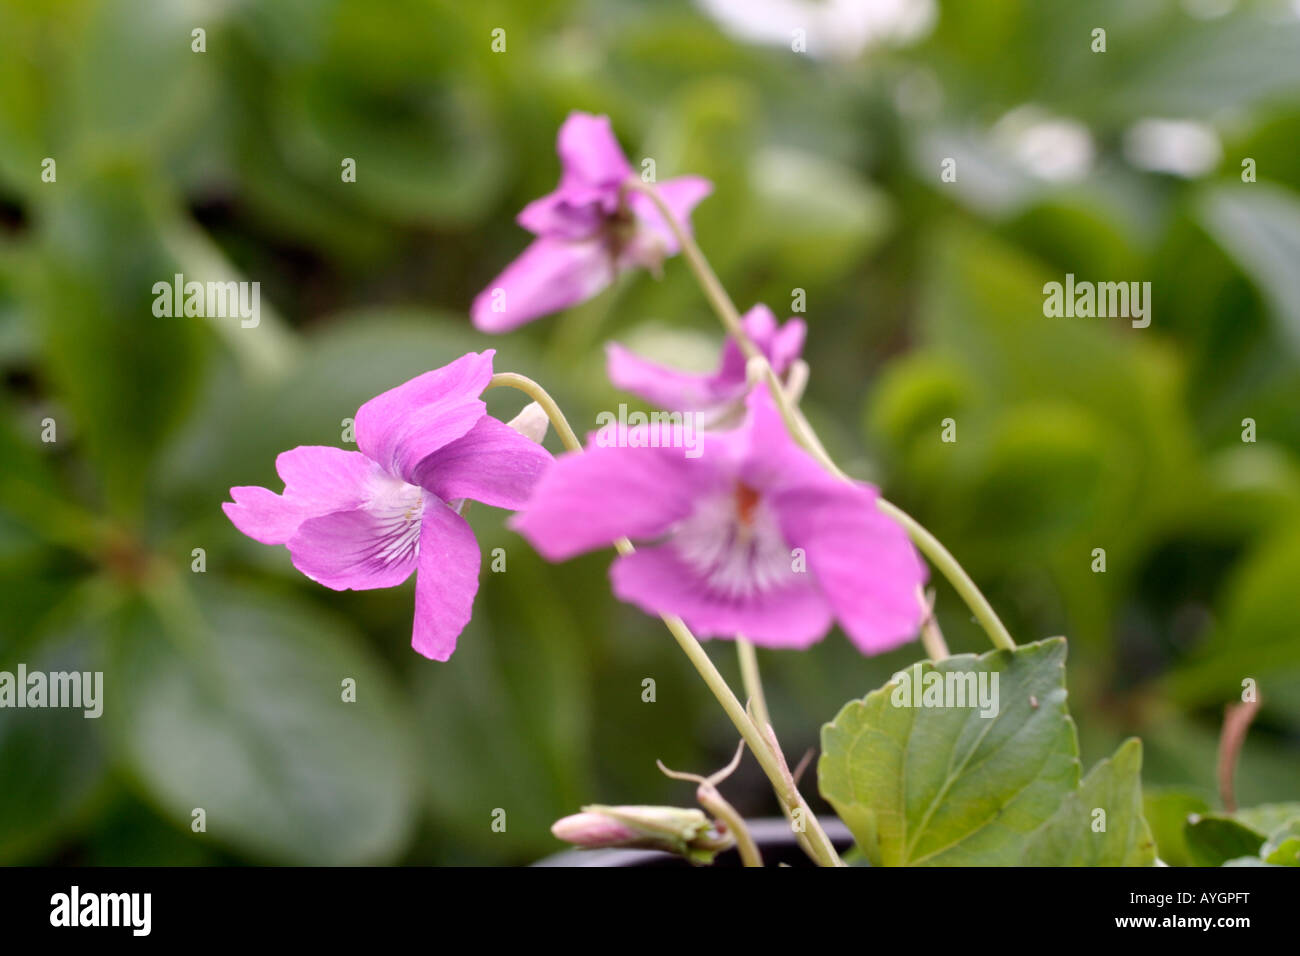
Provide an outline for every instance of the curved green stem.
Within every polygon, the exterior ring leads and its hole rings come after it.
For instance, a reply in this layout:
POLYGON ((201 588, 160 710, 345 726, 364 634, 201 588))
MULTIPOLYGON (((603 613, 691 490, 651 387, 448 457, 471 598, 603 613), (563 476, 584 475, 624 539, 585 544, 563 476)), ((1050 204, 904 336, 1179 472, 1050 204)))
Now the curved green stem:
MULTIPOLYGON (((790 776, 783 758, 773 750, 765 733, 756 725, 692 632, 679 617, 660 614, 661 619, 721 705, 768 777, 787 815, 799 814, 807 824, 807 843, 816 862, 825 866, 843 866, 833 845, 790 776)), ((512 387, 526 394, 542 408, 568 450, 581 453, 584 449, 560 408, 542 386, 525 376, 514 373, 496 373, 487 388, 512 387)), ((623 537, 614 543, 620 554, 629 554, 635 551, 630 541, 623 537)))
POLYGON ((740 314, 700 248, 664 201, 653 184, 642 182, 638 177, 633 177, 624 182, 623 189, 636 191, 646 196, 655 204, 677 241, 682 253, 696 277, 705 295, 728 331, 736 340, 746 358, 752 358, 762 354, 744 332, 740 314))
POLYGON ((670 615, 660 615, 665 624, 719 701, 767 776, 786 814, 791 817, 797 812, 807 824, 806 836, 815 860, 823 866, 838 866, 843 864, 812 810, 797 789, 783 759, 770 744, 768 737, 757 727, 696 638, 681 619, 670 615))
POLYGON ((742 816, 721 795, 715 788, 706 784, 701 786, 697 793, 697 799, 708 812, 723 823, 735 839, 738 852, 745 867, 762 867, 763 863, 759 850, 742 816))
POLYGON ((949 657, 950 653, 933 613, 933 591, 929 599, 920 593, 921 602, 927 611, 921 627, 921 640, 930 659, 936 663, 949 657))
POLYGON ((545 389, 532 379, 517 373, 495 373, 488 383, 487 390, 502 387, 510 387, 522 392, 528 396, 542 408, 566 449, 582 451, 582 444, 568 422, 558 405, 545 389))
MULTIPOLYGON (((798 406, 792 402, 766 358, 744 331, 737 312, 699 246, 663 200, 653 185, 634 178, 625 183, 625 188, 635 190, 650 198, 676 238, 687 262, 725 328, 751 362, 760 364, 760 370, 791 434, 828 472, 844 480, 851 480, 834 462, 798 406)), ((954 557, 928 530, 901 509, 880 497, 878 507, 903 525, 915 544, 946 577, 983 627, 994 646, 1001 649, 1015 649, 1015 643, 988 601, 954 557)))
POLYGON ((955 558, 938 539, 907 513, 889 501, 882 498, 877 500, 877 508, 901 523, 922 552, 945 576, 973 613, 995 646, 1000 649, 1012 650, 1016 648, 1016 644, 987 599, 955 558))
POLYGON ((755 717, 761 725, 771 725, 754 645, 743 636, 737 635, 735 640, 742 678, 742 683, 755 717))

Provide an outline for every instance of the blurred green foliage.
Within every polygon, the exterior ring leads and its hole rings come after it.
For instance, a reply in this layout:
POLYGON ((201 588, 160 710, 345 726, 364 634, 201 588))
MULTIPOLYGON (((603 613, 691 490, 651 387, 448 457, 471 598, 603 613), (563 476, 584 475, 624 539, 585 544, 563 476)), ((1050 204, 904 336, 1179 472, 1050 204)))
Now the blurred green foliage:
MULTIPOLYGON (((523 862, 556 849, 548 823, 584 803, 689 802, 652 761, 703 771, 726 760, 733 733, 659 625, 608 596, 604 555, 547 567, 486 507, 471 514, 484 549, 506 548, 507 574, 484 573, 474 619, 451 663, 433 665, 408 649, 412 590, 333 593, 297 575, 285 554, 240 537, 218 508, 232 484, 276 484, 274 454, 299 444, 340 444, 341 423, 368 397, 470 349, 498 348, 497 366, 541 379, 582 429, 620 400, 603 378, 602 342, 616 337, 648 352, 709 362, 721 336, 681 262, 669 261, 663 281, 635 275, 587 305, 492 341, 468 327, 467 303, 527 241, 513 213, 555 183, 554 130, 572 108, 610 113, 632 159, 654 156, 660 178, 693 171, 717 183, 695 218, 696 232, 735 300, 788 312, 794 288, 806 290, 813 375, 805 407, 836 457, 924 521, 964 563, 1021 641, 1069 636, 1068 688, 1087 767, 1134 734, 1144 740, 1144 783, 1170 807, 1210 809, 1222 707, 1254 678, 1264 701, 1240 763, 1237 796, 1245 806, 1300 795, 1300 641, 1294 621, 1300 566, 1300 21, 1282 4, 1241 2, 1225 17, 1198 20, 1173 0, 945 2, 924 41, 835 63, 736 42, 690 3, 311 0, 206 4, 153 0, 4 0, 0 19, 0 668, 104 670, 105 718, 66 711, 0 711, 0 861, 100 863, 523 862), (1085 124, 1095 149, 1088 174, 1065 182, 1036 176, 1005 147, 997 120, 1024 104, 1085 124), (1218 165, 1191 179, 1138 168, 1125 148, 1127 130, 1146 116, 1207 122, 1223 143, 1218 165), (1070 272, 1085 280, 1153 282, 1153 323, 1043 318, 1041 286, 1070 272), (151 286, 173 275, 261 281, 262 321, 153 317, 151 286), (339 703, 342 678, 357 680, 357 704, 339 703), (1107 53, 1089 51, 1094 26, 1108 28, 1107 53), (1259 182, 1242 183, 1242 158, 1256 160, 1259 182), (641 702, 643 678, 657 680, 657 703, 641 702), (938 440, 944 418, 957 421, 957 442, 938 440), (507 29, 507 52, 489 49, 495 27, 507 29), (356 183, 340 181, 343 158, 356 159, 356 183), (196 807, 207 812, 206 835, 189 830, 196 807), (939 180, 946 157, 957 159, 957 182, 939 180), (191 52, 193 28, 206 29, 206 53, 191 52), (1106 549, 1106 573, 1092 573, 1093 548, 1106 549), (41 181, 44 158, 57 160, 57 182, 41 181), (44 418, 57 422, 57 442, 41 442, 44 418)), ((819 725, 919 655, 918 646, 866 661, 837 634, 807 654, 761 653, 775 720, 793 760, 816 742, 819 725)), ((956 651, 987 647, 958 598, 939 585, 939 619, 956 651)), ((775 812, 750 765, 730 786, 745 812, 775 812)), ((729 644, 710 648, 728 676, 737 673, 729 644)), ((493 392, 490 407, 508 418, 519 402, 493 392)))

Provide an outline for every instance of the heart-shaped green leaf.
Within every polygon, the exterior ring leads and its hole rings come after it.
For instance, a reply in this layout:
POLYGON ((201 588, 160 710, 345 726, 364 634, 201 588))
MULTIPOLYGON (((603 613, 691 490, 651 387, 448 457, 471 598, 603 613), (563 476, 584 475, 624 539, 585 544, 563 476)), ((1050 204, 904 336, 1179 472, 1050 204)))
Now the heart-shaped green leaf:
POLYGON ((1054 814, 1065 795, 1076 789, 1080 775, 1075 727, 1067 712, 1064 680, 1065 640, 1056 638, 1010 650, 952 657, 938 663, 921 662, 863 700, 850 702, 823 731, 818 784, 874 865, 1013 865, 1019 862, 1027 838, 1054 814), (956 688, 985 688, 993 707, 973 706, 970 692, 957 699, 956 688), (940 684, 947 693, 924 693, 940 684))

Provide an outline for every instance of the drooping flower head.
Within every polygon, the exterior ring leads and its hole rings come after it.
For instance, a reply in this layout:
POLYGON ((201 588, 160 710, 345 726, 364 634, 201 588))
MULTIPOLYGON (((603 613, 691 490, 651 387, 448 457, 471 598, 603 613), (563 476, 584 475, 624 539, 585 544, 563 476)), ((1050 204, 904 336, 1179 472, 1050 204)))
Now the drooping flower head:
MULTIPOLYGON (((717 371, 704 375, 680 371, 645 359, 614 343, 607 345, 607 372, 614 385, 664 409, 704 413, 709 419, 715 419, 732 406, 741 404, 748 388, 745 356, 733 338, 727 338, 717 371)), ((744 331, 766 358, 778 377, 784 376, 801 354, 806 328, 802 320, 793 317, 780 326, 771 310, 761 304, 753 307, 741 318, 744 331)))
POLYGON ((641 426, 645 433, 618 447, 592 445, 585 453, 561 456, 542 478, 527 506, 511 522, 548 560, 562 560, 627 537, 646 544, 632 554, 618 557, 610 570, 614 594, 648 612, 678 615, 702 637, 745 637, 768 647, 803 648, 823 638, 835 619, 858 648, 869 655, 889 650, 915 637, 922 619, 917 591, 927 572, 900 525, 876 509, 877 489, 832 478, 790 438, 765 385, 750 392, 746 421, 735 430, 704 432, 703 454, 691 459, 672 443, 672 435, 649 435, 657 427, 672 429, 672 424, 641 426))
POLYGON ((466 355, 444 367, 419 376, 364 403, 354 418, 358 452, 325 446, 301 446, 278 455, 275 468, 286 487, 281 495, 259 486, 234 487, 223 510, 240 531, 263 544, 287 546, 295 567, 309 578, 334 590, 362 590, 396 586, 417 572, 412 645, 418 653, 438 661, 448 660, 470 615, 478 584, 480 554, 474 533, 457 508, 464 498, 511 510, 522 506, 551 458, 541 446, 490 415, 480 396, 491 378, 493 350, 466 355))
MULTIPOLYGON (((621 271, 639 267, 657 270, 663 259, 678 252, 678 242, 648 197, 622 188, 635 173, 616 141, 608 118, 574 111, 559 130, 557 146, 563 169, 557 190, 526 205, 516 221, 537 237, 475 300, 470 311, 475 326, 483 332, 502 333, 540 317, 576 305, 606 288, 621 271)), ((686 176, 659 183, 657 189, 675 217, 689 228, 689 213, 712 190, 711 182, 699 177, 686 176)))

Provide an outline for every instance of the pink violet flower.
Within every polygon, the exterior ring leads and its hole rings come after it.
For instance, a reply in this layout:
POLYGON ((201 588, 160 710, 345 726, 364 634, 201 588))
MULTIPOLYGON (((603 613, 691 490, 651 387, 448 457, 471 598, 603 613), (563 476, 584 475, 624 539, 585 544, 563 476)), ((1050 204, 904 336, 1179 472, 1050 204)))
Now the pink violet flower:
MULTIPOLYGON (((607 344, 607 374, 614 385, 663 409, 718 414, 743 400, 748 387, 746 358, 733 338, 727 338, 719 366, 713 373, 703 375, 680 371, 642 358, 616 343, 607 344)), ((802 351, 806 328, 802 320, 793 317, 780 326, 769 308, 759 303, 742 316, 742 325, 746 333, 767 359, 778 377, 784 377, 802 351)))
POLYGON ((679 615, 701 637, 732 637, 741 633, 757 644, 775 648, 804 648, 823 638, 835 619, 862 653, 877 655, 915 638, 923 617, 917 591, 927 572, 901 526, 876 509, 878 491, 868 484, 843 482, 829 475, 789 436, 765 384, 749 393, 747 418, 737 430, 703 432, 703 454, 688 459, 669 434, 650 436, 655 424, 640 427, 647 433, 621 447, 590 446, 585 453, 560 456, 539 482, 528 505, 510 523, 548 560, 556 561, 608 545, 623 536, 642 543, 634 554, 618 557, 609 571, 615 596, 650 613, 679 615))
POLYGON ((286 488, 280 495, 258 485, 231 488, 232 503, 223 504, 224 512, 242 533, 266 545, 286 545, 296 568, 309 578, 335 590, 395 587, 417 572, 412 645, 417 652, 433 660, 447 661, 470 617, 478 583, 480 552, 473 532, 456 505, 465 498, 507 509, 522 507, 552 457, 541 446, 488 414, 480 395, 491 379, 493 350, 466 355, 444 367, 423 374, 364 403, 354 417, 358 452, 327 446, 301 446, 279 454, 275 467, 286 488))
MULTIPOLYGON (((573 111, 558 131, 557 148, 563 170, 557 190, 528 204, 517 217, 518 223, 538 237, 477 296, 470 310, 474 325, 481 331, 498 334, 587 300, 609 286, 621 271, 641 267, 657 271, 663 259, 679 252, 677 241, 650 199, 639 192, 624 192, 623 184, 635 174, 613 134, 609 118, 573 111)), ((686 176, 659 183, 658 192, 677 218, 689 228, 689 214, 696 204, 712 191, 712 183, 700 177, 686 176)))

